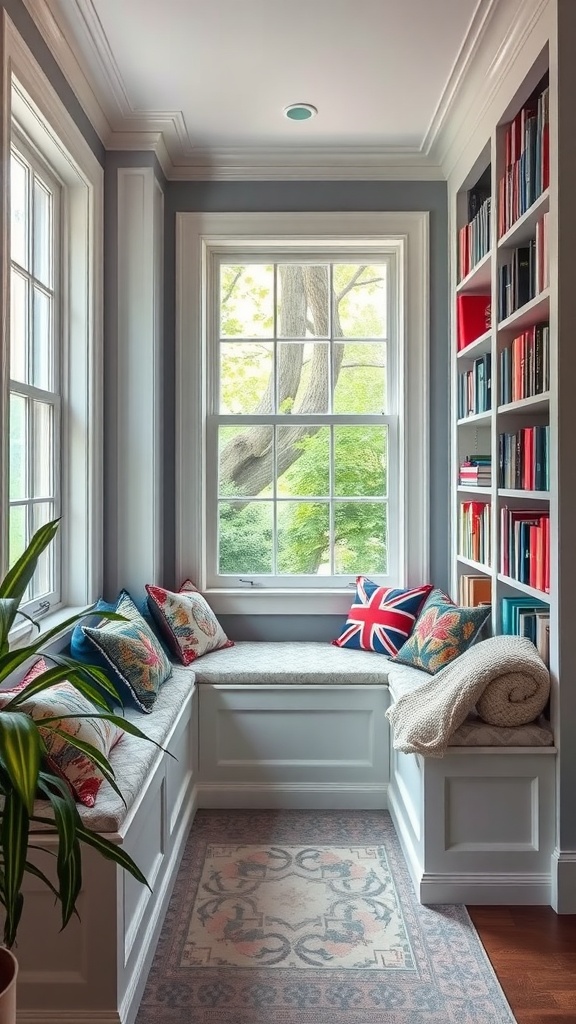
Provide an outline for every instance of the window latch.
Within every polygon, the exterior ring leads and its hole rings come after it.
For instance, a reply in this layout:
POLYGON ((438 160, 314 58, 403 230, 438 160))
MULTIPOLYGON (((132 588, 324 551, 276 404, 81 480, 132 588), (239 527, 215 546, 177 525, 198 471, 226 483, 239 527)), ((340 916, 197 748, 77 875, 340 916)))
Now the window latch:
POLYGON ((251 587, 256 586, 255 582, 252 580, 243 578, 239 578, 239 582, 247 584, 251 586, 251 587))
POLYGON ((50 603, 47 599, 39 603, 35 614, 44 614, 48 612, 50 608, 50 603))

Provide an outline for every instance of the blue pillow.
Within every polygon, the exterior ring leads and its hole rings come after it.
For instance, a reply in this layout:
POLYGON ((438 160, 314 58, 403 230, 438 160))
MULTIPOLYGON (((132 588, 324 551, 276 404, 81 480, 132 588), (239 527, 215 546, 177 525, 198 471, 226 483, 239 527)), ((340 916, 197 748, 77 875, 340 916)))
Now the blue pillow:
POLYGON ((95 649, 83 632, 83 627, 97 624, 100 620, 99 611, 116 611, 118 600, 111 602, 107 602, 100 598, 96 603, 94 615, 83 617, 76 625, 73 631, 70 642, 70 653, 72 657, 83 663, 96 665, 106 671, 110 677, 109 666, 103 657, 95 649))

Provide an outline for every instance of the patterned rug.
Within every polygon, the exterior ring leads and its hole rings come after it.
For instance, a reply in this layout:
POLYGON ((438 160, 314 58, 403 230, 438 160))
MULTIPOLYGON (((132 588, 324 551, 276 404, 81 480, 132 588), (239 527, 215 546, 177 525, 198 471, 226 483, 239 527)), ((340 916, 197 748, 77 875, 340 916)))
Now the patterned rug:
POLYGON ((464 906, 422 907, 417 901, 388 812, 290 811, 202 811, 195 817, 136 1024, 505 1024, 515 1021, 464 906))

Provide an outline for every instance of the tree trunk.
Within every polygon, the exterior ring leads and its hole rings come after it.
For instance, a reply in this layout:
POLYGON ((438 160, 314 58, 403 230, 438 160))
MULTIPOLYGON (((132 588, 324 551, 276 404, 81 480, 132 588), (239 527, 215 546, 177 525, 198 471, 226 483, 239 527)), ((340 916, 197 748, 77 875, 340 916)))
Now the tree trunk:
MULTIPOLYGON (((305 338, 308 317, 313 321, 314 338, 327 338, 329 333, 330 290, 328 268, 324 266, 304 266, 296 264, 280 267, 281 297, 280 335, 287 338, 305 338)), ((295 405, 302 374, 304 347, 303 342, 279 342, 278 361, 278 411, 290 403, 294 413, 325 413, 328 409, 330 386, 330 355, 328 343, 314 342, 308 386, 295 405)), ((274 465, 272 443, 272 428, 268 426, 255 426, 244 429, 223 447, 220 457, 220 488, 232 483, 239 496, 256 496, 270 484, 274 476, 274 465)), ((279 432, 277 450, 277 477, 281 476, 300 455, 297 442, 316 433, 319 428, 299 425, 279 432)), ((255 413, 274 413, 274 377, 272 373, 264 396, 255 413)), ((343 346, 339 346, 334 355, 334 387, 341 367, 343 346)), ((333 313, 333 337, 343 337, 337 309, 333 313)))

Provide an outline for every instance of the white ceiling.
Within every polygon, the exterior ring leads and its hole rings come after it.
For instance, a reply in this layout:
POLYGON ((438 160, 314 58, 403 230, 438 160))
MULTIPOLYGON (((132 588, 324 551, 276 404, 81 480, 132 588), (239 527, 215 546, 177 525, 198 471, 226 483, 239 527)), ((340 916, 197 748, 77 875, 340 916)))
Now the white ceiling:
MULTIPOLYGON (((263 164, 281 156, 288 160, 377 152, 421 158, 428 153, 465 63, 477 42, 495 0, 45 0, 41 1, 64 34, 113 133, 161 131, 172 165, 207 165, 234 151, 236 162, 263 164), (318 107, 318 116, 305 123, 288 122, 281 111, 292 102, 308 102, 318 107)), ((40 0, 27 0, 30 10, 40 0)))

